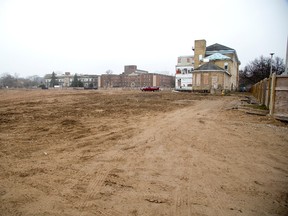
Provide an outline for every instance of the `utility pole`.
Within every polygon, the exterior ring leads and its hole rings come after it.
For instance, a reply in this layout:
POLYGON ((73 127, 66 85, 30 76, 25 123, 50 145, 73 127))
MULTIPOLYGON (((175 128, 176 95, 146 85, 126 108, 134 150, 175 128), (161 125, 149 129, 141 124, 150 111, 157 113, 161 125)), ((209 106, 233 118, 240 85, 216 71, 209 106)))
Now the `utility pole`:
POLYGON ((287 41, 286 54, 285 68, 285 72, 282 74, 285 75, 287 76, 288 74, 288 38, 287 36, 287 41))
POLYGON ((270 64, 270 78, 272 75, 272 60, 274 53, 270 53, 271 57, 270 64))

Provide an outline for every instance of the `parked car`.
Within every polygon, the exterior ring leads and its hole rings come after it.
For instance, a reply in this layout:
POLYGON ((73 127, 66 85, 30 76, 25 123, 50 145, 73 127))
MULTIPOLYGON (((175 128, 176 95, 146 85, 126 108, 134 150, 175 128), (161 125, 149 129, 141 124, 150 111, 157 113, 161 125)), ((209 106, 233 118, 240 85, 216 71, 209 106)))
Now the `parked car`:
POLYGON ((142 91, 154 91, 152 92, 156 91, 160 91, 160 88, 158 87, 151 86, 153 87, 149 86, 144 86, 146 87, 142 87, 141 90, 142 91))

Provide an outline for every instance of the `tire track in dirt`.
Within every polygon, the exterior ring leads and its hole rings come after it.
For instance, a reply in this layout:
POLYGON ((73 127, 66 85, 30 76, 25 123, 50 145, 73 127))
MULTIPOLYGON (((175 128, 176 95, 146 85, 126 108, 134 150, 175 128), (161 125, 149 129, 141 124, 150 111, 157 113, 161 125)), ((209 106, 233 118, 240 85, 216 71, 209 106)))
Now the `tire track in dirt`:
MULTIPOLYGON (((117 167, 120 162, 124 160, 124 156, 125 152, 120 148, 134 148, 123 144, 121 140, 115 141, 123 131, 125 134, 130 128, 130 124, 128 128, 124 127, 119 130, 114 130, 114 132, 109 132, 107 137, 102 138, 97 140, 97 146, 105 141, 117 142, 117 144, 109 145, 107 150, 103 151, 99 154, 95 155, 91 150, 87 151, 90 160, 86 160, 81 169, 74 168, 75 171, 72 176, 67 177, 63 184, 70 184, 68 191, 61 194, 62 196, 66 196, 66 200, 71 201, 76 203, 76 209, 80 210, 82 216, 87 211, 89 212, 95 210, 95 199, 103 187, 105 187, 105 181, 107 177, 112 170, 117 167), (73 193, 69 192, 70 188, 74 191, 73 193), (71 195, 75 193, 79 195, 71 195), (77 200, 74 200, 76 196, 77 200)), ((77 145, 81 147, 83 142, 90 142, 95 139, 95 135, 92 135, 88 138, 82 139, 77 145)), ((78 155, 77 152, 82 151, 82 155, 80 158, 80 160, 85 156, 83 152, 82 148, 78 148, 80 149, 74 154, 78 155)), ((122 213, 106 213, 113 215, 123 215, 122 213)), ((106 211, 102 209, 102 213, 106 211)), ((89 144, 91 149, 91 144, 89 144)), ((87 148, 86 146, 83 147, 87 148)))
MULTIPOLYGON (((213 215, 218 216, 220 216, 225 215, 223 209, 223 203, 224 205, 226 199, 221 196, 217 193, 217 190, 218 188, 212 186, 211 181, 210 179, 208 182, 207 177, 204 177, 203 171, 199 169, 197 169, 197 176, 202 177, 198 184, 202 189, 206 197, 207 203, 208 201, 209 211, 207 212, 204 213, 210 213, 207 215, 211 215, 212 211, 211 213, 210 211, 213 210, 213 215)), ((215 183, 215 179, 213 179, 214 183, 213 186, 215 183)))
MULTIPOLYGON (((127 164, 127 161, 133 161, 133 163, 142 163, 143 155, 146 151, 151 149, 153 144, 156 140, 157 134, 149 130, 150 126, 146 125, 142 126, 138 122, 138 127, 141 127, 143 130, 137 135, 127 140, 120 142, 118 146, 109 151, 111 153, 107 153, 96 160, 108 162, 104 159, 110 158, 108 157, 113 154, 113 158, 108 161, 116 161, 112 166, 107 164, 113 176, 113 169, 121 168, 123 167, 127 172, 134 173, 138 166, 132 166, 132 170, 129 168, 131 164, 127 164)), ((145 203, 139 208, 136 207, 129 212, 132 214, 145 216, 151 215, 151 209, 148 203, 152 204, 154 206, 159 206, 163 204, 168 205, 171 203, 171 197, 168 192, 164 193, 156 193, 152 190, 148 189, 150 182, 145 179, 144 182, 140 182, 140 184, 144 184, 148 187, 145 187, 138 188, 137 185, 133 185, 127 192, 127 188, 117 189, 120 191, 125 193, 128 199, 133 198, 133 203, 136 202, 136 205, 133 204, 134 207, 138 205, 137 201, 145 203)), ((112 186, 121 186, 121 182, 119 184, 112 179, 112 186)), ((103 184, 100 190, 104 191, 106 186, 104 180, 103 184)), ((108 210, 102 210, 102 215, 106 214, 110 214, 108 210)), ((109 185, 109 178, 110 172, 106 177, 109 185)), ((161 187, 161 185, 154 185, 154 187, 161 187)), ((151 126, 155 127, 151 121, 151 126)), ((122 176, 127 179, 127 175, 122 176)), ((118 215, 125 215, 124 213, 120 214, 120 212, 118 215)), ((143 168, 146 170, 146 167, 140 167, 143 168)), ((110 215, 117 215, 116 213, 110 215)), ((161 213, 153 210, 154 212, 161 213)), ((117 209, 117 203, 116 206, 117 209)))
MULTIPOLYGON (((115 164, 110 164, 109 161, 105 163, 104 164, 102 168, 99 168, 93 171, 95 172, 96 174, 89 174, 83 178, 86 178, 91 179, 87 188, 87 191, 84 197, 82 202, 80 203, 79 207, 82 211, 80 215, 82 216, 86 212, 85 209, 89 211, 91 206, 95 205, 94 201, 95 201, 96 196, 105 185, 104 183, 107 178, 107 177, 112 170, 116 168, 118 163, 123 157, 123 152, 121 151, 117 151, 116 153, 114 150, 110 161, 115 164)), ((100 207, 97 207, 97 210, 102 215, 109 216, 116 215, 114 216, 121 215, 122 215, 121 212, 117 212, 110 209, 109 211, 103 209, 101 210, 98 209, 100 207)), ((89 165, 89 166, 93 166, 94 161, 92 161, 89 165)), ((85 166, 85 169, 87 169, 87 166, 85 166)))
MULTIPOLYGON (((182 109, 171 114, 166 115, 168 116, 161 117, 161 120, 157 119, 157 125, 144 132, 149 134, 154 137, 151 145, 155 148, 162 148, 169 153, 173 153, 175 158, 182 157, 183 151, 180 149, 174 147, 176 146, 180 146, 187 143, 187 139, 183 138, 186 134, 183 133, 181 129, 183 124, 183 121, 187 121, 187 112, 189 112, 189 109, 182 109), (167 125, 169 125, 169 130, 167 130, 167 125), (152 144, 159 145, 156 147, 152 144), (183 119, 180 122, 179 119, 183 119), (173 142, 170 141, 173 140, 173 142)), ((171 200, 170 201, 169 205, 173 207, 169 209, 170 215, 191 215, 192 212, 195 212, 195 210, 191 204, 191 199, 189 181, 190 177, 186 175, 190 172, 188 165, 192 163, 188 161, 180 162, 176 159, 175 163, 179 163, 179 168, 185 167, 185 168, 180 175, 183 176, 178 185, 174 192, 169 194, 167 200, 171 200)), ((159 199, 159 197, 163 197, 162 193, 156 194, 153 195, 159 199)), ((184 157, 189 159, 189 156, 184 157)), ((179 181, 177 178, 175 181, 179 181)), ((175 178, 175 176, 170 176, 175 178)))
MULTIPOLYGON (((109 187, 109 175, 115 175, 112 170, 118 169, 127 156, 127 151, 134 151, 135 145, 130 143, 125 142, 120 140, 113 148, 109 150, 99 157, 95 158, 80 171, 79 174, 85 172, 90 169, 90 173, 80 178, 78 182, 80 182, 84 179, 90 179, 86 192, 81 202, 77 208, 81 210, 81 216, 85 215, 88 212, 94 213, 97 212, 96 216, 97 215, 110 216, 121 216, 126 214, 114 209, 108 209, 95 204, 95 200, 101 191, 105 191, 105 187, 109 187), (95 163, 100 162, 101 167, 95 169, 95 163)), ((129 193, 136 197, 140 195, 136 191, 130 189, 129 193)), ((147 215, 145 212, 149 212, 148 209, 144 208, 144 212, 140 214, 146 216, 147 215)), ((117 182, 110 182, 113 184, 117 184, 117 182)), ((121 185, 122 189, 126 185, 121 185)))
POLYGON ((174 195, 175 198, 173 207, 172 207, 170 215, 190 216, 191 215, 214 215, 215 213, 210 210, 207 200, 209 192, 205 189, 206 185, 201 183, 202 179, 198 167, 194 165, 197 163, 198 159, 195 155, 191 155, 185 162, 185 168, 183 171, 181 180, 178 186, 177 190, 174 195), (197 192, 201 189, 201 193, 197 192))
MULTIPOLYGON (((219 150, 216 154, 215 148, 226 148, 221 143, 221 134, 226 134, 230 131, 227 127, 223 132, 224 125, 219 121, 221 118, 221 113, 225 105, 222 100, 215 103, 206 104, 210 107, 206 111, 201 113, 202 117, 204 115, 205 117, 204 126, 200 120, 199 123, 193 126, 198 127, 202 124, 203 131, 201 136, 198 139, 199 144, 193 148, 194 156, 191 162, 198 165, 197 167, 201 167, 201 169, 190 170, 190 177, 193 172, 198 179, 196 181, 198 185, 202 190, 205 199, 204 206, 209 208, 201 208, 201 215, 230 215, 231 211, 227 205, 227 203, 231 198, 225 192, 220 190, 222 184, 221 180, 225 174, 224 169, 221 173, 221 176, 212 176, 216 173, 210 173, 212 170, 223 169, 223 167, 219 167, 219 162, 221 164, 225 163, 225 159, 221 158, 226 155, 219 155, 219 150), (215 137, 206 136, 204 131, 209 131, 209 133, 214 135, 215 137), (208 129, 205 125, 207 121, 211 121, 212 118, 214 122, 209 122, 209 126, 208 129), (212 113, 211 110, 216 110, 212 113), (216 126, 216 122, 218 123, 216 126)), ((232 155, 237 155, 237 152, 233 151, 228 153, 232 155)), ((195 184, 195 181, 191 181, 189 185, 195 184)), ((200 214, 200 212, 196 213, 200 214)))
MULTIPOLYGON (((175 201, 175 205, 173 210, 171 214, 172 215, 191 215, 191 207, 188 193, 186 193, 182 190, 178 190, 176 193, 175 198, 176 196, 174 203, 175 201)), ((184 188, 186 189, 190 190, 188 188, 184 188)))
POLYGON ((92 215, 107 216, 121 216, 124 214, 121 212, 119 212, 115 210, 110 209, 106 209, 100 208, 95 211, 92 211, 90 212, 94 214, 92 215))
POLYGON ((102 186, 110 171, 110 169, 98 169, 97 172, 97 174, 95 178, 89 174, 85 176, 84 177, 84 178, 91 179, 91 178, 94 179, 90 183, 87 188, 87 192, 88 191, 84 198, 82 203, 80 203, 79 207, 80 209, 84 209, 93 204, 89 203, 91 200, 93 201, 95 197, 95 196, 100 190, 102 186))
MULTIPOLYGON (((146 151, 152 149, 151 145, 155 140, 155 135, 148 129, 147 131, 147 125, 145 125, 143 130, 137 135, 128 140, 124 141, 124 145, 120 147, 120 151, 127 160, 128 161, 133 161, 133 163, 137 163, 141 160, 143 155, 146 151)), ((132 198, 131 203, 134 203, 138 204, 137 201, 142 202, 150 203, 156 205, 169 203, 170 199, 169 195, 158 194, 153 192, 148 189, 149 185, 147 185, 147 188, 143 188, 139 189, 135 184, 136 188, 132 188, 129 192, 129 198, 132 198)), ((151 208, 145 204, 139 208, 135 208, 130 212, 132 216, 133 215, 150 216, 151 214, 151 208)), ((142 169, 144 167, 139 167, 135 166, 137 167, 133 167, 133 173, 138 168, 142 169)), ((148 184, 148 182, 138 182, 141 184, 148 184)), ((128 172, 132 170, 126 168, 127 169, 124 170, 128 172)), ((137 127, 142 127, 139 123, 137 127)), ((126 163, 123 163, 124 167, 125 167, 126 163)), ((120 215, 125 215, 124 213, 120 215)), ((127 211, 126 214, 127 216, 127 211)))
POLYGON ((98 210, 102 207, 95 204, 95 200, 99 194, 101 189, 105 188, 105 181, 113 169, 117 168, 118 164, 124 159, 124 153, 118 146, 123 146, 119 140, 118 144, 112 146, 107 151, 103 152, 99 155, 95 155, 83 164, 81 169, 76 169, 72 176, 67 176, 65 182, 64 180, 63 185, 70 185, 68 191, 61 193, 61 196, 64 196, 68 202, 75 203, 74 207, 79 211, 79 215, 86 215, 89 211, 89 214, 96 211, 98 213, 95 215, 124 215, 120 212, 106 209, 98 210))
MULTIPOLYGON (((137 160, 143 157, 143 153, 145 156, 145 151, 149 146, 147 154, 153 151, 153 155, 154 155, 151 159, 155 159, 154 156, 157 156, 157 151, 159 156, 164 156, 163 160, 166 161, 164 153, 161 149, 170 154, 175 154, 175 157, 182 157, 183 152, 174 147, 178 145, 183 145, 183 142, 187 141, 182 137, 183 133, 179 135, 178 134, 183 125, 183 121, 190 120, 186 118, 186 116, 190 109, 185 108, 174 112, 167 115, 157 117, 153 120, 158 123, 156 124, 147 125, 145 130, 139 135, 138 142, 144 137, 146 137, 146 140, 143 145, 134 149, 134 154, 138 152, 141 156, 136 159, 137 160), (169 125, 168 131, 167 129, 167 125, 169 125), (173 140, 173 143, 170 141, 173 140)), ((142 191, 144 199, 152 203, 156 203, 161 204, 166 203, 170 206, 175 206, 169 211, 171 215, 190 215, 191 212, 196 212, 196 211, 191 204, 191 199, 189 189, 189 184, 181 181, 176 189, 176 193, 171 193, 166 194, 160 191, 152 193, 148 190, 142 191), (176 197, 174 201, 172 197, 176 197)), ((192 164, 188 160, 183 163, 179 164, 179 166, 183 166, 187 168, 182 172, 182 176, 187 177, 187 173, 191 172, 187 167, 187 163, 192 164)), ((147 163, 150 159, 148 158, 143 158, 143 162, 147 163)), ((154 211, 157 212, 162 212, 156 208, 154 211)), ((161 206, 158 207, 161 209, 161 206)), ((176 161, 177 164, 177 158, 176 161)))
MULTIPOLYGON (((197 142, 197 133, 190 132, 180 129, 178 129, 183 123, 174 119, 175 128, 173 135, 169 135, 175 146, 186 145, 187 151, 181 156, 184 156, 185 160, 182 165, 184 167, 182 175, 186 177, 180 183, 174 195, 174 204, 169 215, 223 215, 221 204, 218 201, 219 197, 215 193, 215 189, 210 187, 209 181, 203 182, 203 173, 198 167, 198 163, 203 160, 203 156, 201 152, 195 148, 193 143, 189 145, 192 136, 197 142), (197 192, 201 187, 202 193, 197 192)), ((203 103, 200 102, 196 107, 193 107, 194 113, 189 113, 188 109, 185 114, 180 114, 179 119, 184 119, 189 122, 186 126, 189 128, 200 128, 205 126, 206 119, 210 119, 209 111, 214 108, 218 108, 223 106, 223 104, 216 101, 205 101, 205 107, 203 107, 203 103), (203 120, 203 116, 205 117, 205 121, 203 120)), ((214 112, 213 115, 218 115, 214 112)), ((215 118, 215 116, 210 117, 215 118)))

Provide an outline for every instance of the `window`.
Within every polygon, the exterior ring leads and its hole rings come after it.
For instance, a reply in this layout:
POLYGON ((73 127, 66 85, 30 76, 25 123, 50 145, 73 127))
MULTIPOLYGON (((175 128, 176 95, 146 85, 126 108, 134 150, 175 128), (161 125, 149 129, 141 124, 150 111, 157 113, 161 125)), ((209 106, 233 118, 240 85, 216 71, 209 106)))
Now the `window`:
POLYGON ((228 63, 226 61, 224 64, 224 69, 227 70, 228 70, 228 63))
POLYGON ((217 89, 218 85, 218 77, 216 76, 212 76, 212 85, 214 89, 217 89))
POLYGON ((178 63, 181 63, 181 58, 179 57, 178 59, 178 63))
POLYGON ((201 74, 196 74, 196 86, 200 86, 201 82, 201 74))
POLYGON ((187 63, 190 63, 190 58, 187 58, 187 63))
POLYGON ((205 74, 202 75, 204 75, 203 80, 204 85, 209 85, 209 76, 206 72, 205 74))

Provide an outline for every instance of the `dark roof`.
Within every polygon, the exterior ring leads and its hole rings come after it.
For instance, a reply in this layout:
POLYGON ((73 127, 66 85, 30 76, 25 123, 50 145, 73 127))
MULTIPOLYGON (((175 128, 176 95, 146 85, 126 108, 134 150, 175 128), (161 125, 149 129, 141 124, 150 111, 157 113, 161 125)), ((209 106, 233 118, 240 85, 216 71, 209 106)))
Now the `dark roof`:
POLYGON ((209 71, 218 70, 224 71, 224 69, 216 65, 211 62, 209 62, 195 69, 196 70, 202 71, 209 70, 209 71))
POLYGON ((212 45, 211 45, 207 47, 206 46, 206 51, 212 51, 227 50, 235 50, 233 49, 220 44, 216 43, 212 45))

